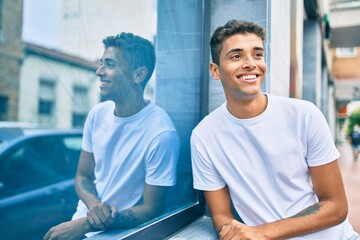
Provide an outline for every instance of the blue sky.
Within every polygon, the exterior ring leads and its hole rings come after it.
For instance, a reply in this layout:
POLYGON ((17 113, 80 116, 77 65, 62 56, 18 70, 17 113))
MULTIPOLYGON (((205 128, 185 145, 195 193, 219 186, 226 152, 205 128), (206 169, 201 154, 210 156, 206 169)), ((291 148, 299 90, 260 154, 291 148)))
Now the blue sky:
POLYGON ((61 14, 62 5, 61 0, 24 0, 23 17, 23 40, 27 42, 40 44, 52 48, 58 48, 60 44, 60 26, 61 14))

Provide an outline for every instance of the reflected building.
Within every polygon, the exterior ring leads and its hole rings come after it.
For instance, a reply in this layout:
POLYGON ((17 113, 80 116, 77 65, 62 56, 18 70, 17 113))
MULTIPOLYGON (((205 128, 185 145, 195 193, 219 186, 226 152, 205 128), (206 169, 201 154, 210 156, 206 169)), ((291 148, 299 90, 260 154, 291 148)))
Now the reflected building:
POLYGON ((23 0, 1 0, 0 3, 0 121, 17 121, 18 117, 19 107, 18 109, 19 96, 20 74, 20 70, 22 62, 23 48, 23 43, 21 39, 22 31, 22 22, 23 0))
POLYGON ((74 127, 82 127, 84 120, 89 109, 99 101, 95 72, 98 65, 96 61, 91 61, 69 54, 42 46, 39 46, 29 43, 22 42, 23 0, 0 0, 0 64, 1 68, 0 75, 0 121, 24 122, 33 123, 49 127, 67 128, 74 127))
POLYGON ((25 43, 24 53, 20 76, 19 101, 19 106, 18 121, 36 123, 42 126, 56 127, 61 128, 82 127, 88 112, 92 106, 99 102, 98 86, 95 73, 98 63, 58 51, 29 43, 25 43))

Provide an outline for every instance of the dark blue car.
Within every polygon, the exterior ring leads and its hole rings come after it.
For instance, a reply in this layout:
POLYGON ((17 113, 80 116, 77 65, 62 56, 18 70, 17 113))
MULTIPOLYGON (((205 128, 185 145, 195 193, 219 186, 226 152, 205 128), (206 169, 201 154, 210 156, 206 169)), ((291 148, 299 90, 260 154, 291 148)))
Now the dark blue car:
POLYGON ((30 129, 22 129, 0 128, 0 225, 1 239, 41 239, 48 230, 53 226, 65 221, 70 220, 76 208, 78 199, 74 187, 74 179, 81 149, 82 134, 81 130, 30 129))

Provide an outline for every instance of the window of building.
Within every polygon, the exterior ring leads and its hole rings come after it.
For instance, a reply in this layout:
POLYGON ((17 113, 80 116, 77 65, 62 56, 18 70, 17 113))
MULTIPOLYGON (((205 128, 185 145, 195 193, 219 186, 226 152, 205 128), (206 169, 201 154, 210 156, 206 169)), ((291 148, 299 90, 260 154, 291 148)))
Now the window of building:
POLYGON ((9 100, 7 96, 0 96, 0 121, 3 121, 7 119, 8 107, 8 100, 9 100))
POLYGON ((88 89, 85 87, 79 86, 75 86, 74 89, 74 99, 73 97, 74 104, 72 105, 73 109, 72 118, 72 126, 76 128, 83 127, 87 114, 89 110, 88 89))
POLYGON ((355 47, 347 47, 345 48, 337 48, 336 51, 336 57, 341 58, 353 58, 358 56, 358 49, 355 47))
POLYGON ((73 113, 72 116, 72 126, 75 128, 82 128, 85 122, 87 114, 85 113, 73 113))
POLYGON ((55 83, 52 81, 45 80, 41 80, 40 83, 39 98, 38 113, 41 115, 45 115, 50 116, 53 114, 55 101, 55 83))

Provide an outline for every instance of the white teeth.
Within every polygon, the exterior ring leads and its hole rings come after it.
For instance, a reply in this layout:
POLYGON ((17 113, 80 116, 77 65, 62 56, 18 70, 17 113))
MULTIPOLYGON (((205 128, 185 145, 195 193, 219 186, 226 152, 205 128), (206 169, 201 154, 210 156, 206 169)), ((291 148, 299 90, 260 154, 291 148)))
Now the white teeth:
POLYGON ((255 79, 256 77, 256 75, 244 75, 243 77, 242 75, 240 79, 244 80, 249 79, 255 79))
POLYGON ((110 85, 111 82, 109 81, 100 81, 100 86, 104 87, 105 86, 110 85))

